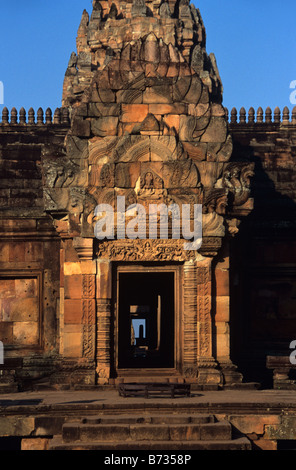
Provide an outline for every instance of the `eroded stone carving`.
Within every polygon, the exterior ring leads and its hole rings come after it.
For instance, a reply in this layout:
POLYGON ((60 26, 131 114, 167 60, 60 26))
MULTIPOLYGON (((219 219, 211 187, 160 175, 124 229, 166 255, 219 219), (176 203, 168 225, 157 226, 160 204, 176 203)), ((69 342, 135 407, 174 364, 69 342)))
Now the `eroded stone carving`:
POLYGON ((167 1, 164 1, 161 5, 159 9, 159 13, 161 18, 171 18, 171 11, 169 5, 167 1))
POLYGON ((196 251, 184 250, 184 240, 139 240, 115 240, 111 242, 105 242, 105 241, 98 243, 96 255, 97 254, 98 258, 105 258, 114 261, 184 261, 191 258, 195 259, 196 255, 196 251))
POLYGON ((74 164, 68 160, 64 158, 60 158, 56 160, 48 160, 44 165, 44 179, 45 185, 49 188, 56 188, 69 187, 74 181, 75 175, 78 171, 78 166, 74 164))
POLYGON ((232 201, 233 206, 241 206, 246 203, 250 196, 251 184, 251 178, 254 174, 254 163, 234 162, 226 165, 224 169, 222 178, 217 182, 216 187, 223 187, 229 190, 233 196, 232 201))
POLYGON ((132 10, 132 14, 135 18, 136 17, 146 16, 147 12, 147 9, 145 0, 133 0, 132 10))

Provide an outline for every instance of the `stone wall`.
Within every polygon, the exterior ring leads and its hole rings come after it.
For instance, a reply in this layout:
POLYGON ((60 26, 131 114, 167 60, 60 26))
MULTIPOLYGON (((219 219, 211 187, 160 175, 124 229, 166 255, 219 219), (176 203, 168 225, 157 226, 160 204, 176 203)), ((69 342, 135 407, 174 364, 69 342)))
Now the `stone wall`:
POLYGON ((41 147, 49 143, 63 142, 66 127, 60 123, 27 121, 21 111, 18 117, 16 110, 12 110, 10 120, 6 109, 4 109, 2 122, 0 126, 0 156, 0 185, 1 203, 0 234, 0 291, 1 303, 0 324, 1 340, 4 344, 5 360, 6 365, 12 361, 12 370, 13 378, 3 374, 1 380, 1 386, 6 382, 21 384, 25 388, 28 380, 33 382, 52 372, 52 365, 59 352, 59 317, 57 313, 59 309, 60 287, 60 242, 56 235, 52 220, 44 210, 41 168, 41 147), (15 359, 19 361, 15 366, 15 359))
POLYGON ((296 337, 295 322, 295 294, 296 284, 295 271, 296 255, 295 232, 296 199, 295 186, 296 177, 295 170, 295 146, 296 140, 295 117, 295 108, 290 115, 287 108, 282 111, 276 108, 273 114, 269 107, 264 114, 262 109, 258 109, 256 121, 253 118, 255 114, 253 109, 248 113, 251 119, 242 119, 245 113, 232 111, 230 130, 234 144, 234 153, 236 157, 245 156, 255 164, 255 175, 252 181, 252 193, 255 202, 253 213, 241 224, 239 236, 232 243, 232 287, 231 291, 232 307, 232 323, 235 332, 232 345, 240 363, 244 363, 252 378, 266 377, 267 383, 271 383, 265 368, 267 354, 290 356, 289 344, 296 337))

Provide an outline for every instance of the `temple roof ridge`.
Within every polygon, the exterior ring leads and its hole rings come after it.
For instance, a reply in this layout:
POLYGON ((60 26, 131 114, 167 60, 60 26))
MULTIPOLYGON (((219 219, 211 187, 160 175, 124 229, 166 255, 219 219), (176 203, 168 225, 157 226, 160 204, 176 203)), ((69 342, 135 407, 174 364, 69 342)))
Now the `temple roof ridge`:
MULTIPOLYGON (((224 107, 227 121, 231 124, 261 125, 264 124, 296 125, 296 106, 291 110, 286 106, 281 110, 278 106, 273 110, 268 106, 265 111, 260 106, 256 111, 254 107, 249 107, 248 113, 244 107, 238 108, 234 107, 229 111, 227 107, 224 107)), ((19 111, 14 107, 10 110, 5 106, 2 111, 2 116, 0 116, 0 125, 30 125, 36 126, 45 125, 57 125, 70 126, 70 117, 69 110, 65 107, 57 108, 53 111, 50 107, 44 111, 40 106, 36 112, 32 107, 27 111, 22 107, 19 111)))

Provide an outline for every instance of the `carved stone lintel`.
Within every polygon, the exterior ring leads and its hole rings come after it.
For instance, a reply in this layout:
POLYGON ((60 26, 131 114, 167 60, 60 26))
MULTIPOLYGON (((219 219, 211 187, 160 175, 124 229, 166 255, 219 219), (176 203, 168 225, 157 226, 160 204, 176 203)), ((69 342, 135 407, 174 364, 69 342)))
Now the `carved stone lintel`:
POLYGON ((193 259, 197 256, 197 251, 184 250, 184 246, 185 240, 167 240, 159 239, 153 240, 147 239, 143 240, 139 239, 132 240, 128 239, 121 240, 103 241, 98 243, 96 254, 97 258, 107 258, 113 261, 185 261, 189 259, 193 259))
POLYGON ((165 239, 138 239, 132 240, 128 239, 120 240, 104 241, 98 242, 95 251, 95 256, 100 259, 107 259, 111 261, 159 261, 168 262, 172 261, 179 262, 184 262, 188 260, 195 260, 201 254, 204 256, 215 256, 221 247, 223 240, 219 237, 205 237, 202 241, 202 246, 198 251, 194 250, 185 250, 184 247, 186 240, 165 239))

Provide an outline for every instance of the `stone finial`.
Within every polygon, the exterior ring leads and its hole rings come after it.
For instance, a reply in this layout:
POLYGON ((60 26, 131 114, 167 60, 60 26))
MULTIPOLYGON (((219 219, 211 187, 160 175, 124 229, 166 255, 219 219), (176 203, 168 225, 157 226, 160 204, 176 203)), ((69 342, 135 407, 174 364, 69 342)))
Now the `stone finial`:
POLYGON ((45 115, 45 121, 47 125, 52 124, 52 110, 49 108, 47 108, 45 115))
POLYGON ((243 107, 240 109, 239 118, 240 123, 246 123, 246 111, 244 107, 243 107))
POLYGON ((133 17, 143 17, 147 16, 147 8, 145 0, 133 0, 132 10, 131 12, 133 17))
POLYGON ((70 121, 69 116, 69 112, 68 108, 62 108, 61 113, 61 124, 65 124, 68 125, 70 121))
POLYGON ((35 124, 35 112, 33 108, 30 108, 28 112, 28 124, 33 125, 35 124))
POLYGON ((226 121, 229 122, 229 111, 227 107, 224 107, 226 121))
POLYGON ((20 109, 19 116, 19 123, 22 124, 26 124, 26 112, 24 108, 23 107, 20 109))
POLYGON ((57 125, 61 124, 61 115, 60 108, 56 108, 55 112, 54 113, 53 123, 57 125))
POLYGON ((283 118, 282 120, 283 124, 288 124, 289 122, 289 118, 290 112, 288 107, 286 105, 285 108, 283 110, 283 118))
POLYGON ((4 107, 2 111, 2 123, 4 124, 8 124, 9 122, 9 111, 7 107, 4 107))
POLYGON ((262 107, 259 107, 257 111, 257 123, 263 123, 263 119, 264 113, 262 107))
POLYGON ((276 123, 280 123, 281 117, 281 112, 279 108, 280 107, 276 107, 274 111, 274 122, 276 123))
POLYGON ((43 125, 44 121, 44 113, 42 108, 39 108, 37 111, 37 125, 43 125))
POLYGON ((267 107, 265 113, 265 122, 267 123, 271 123, 272 121, 272 111, 270 107, 267 107))
POLYGON ((296 106, 295 106, 292 111, 292 123, 295 124, 296 124, 296 106))
POLYGON ((17 124, 17 118, 18 114, 16 108, 14 108, 16 107, 12 108, 11 113, 11 124, 17 124))
POLYGON ((249 110, 248 115, 248 123, 249 123, 253 124, 255 121, 255 110, 252 106, 249 110))
POLYGON ((237 123, 237 110, 236 108, 232 108, 231 113, 231 123, 237 123))

